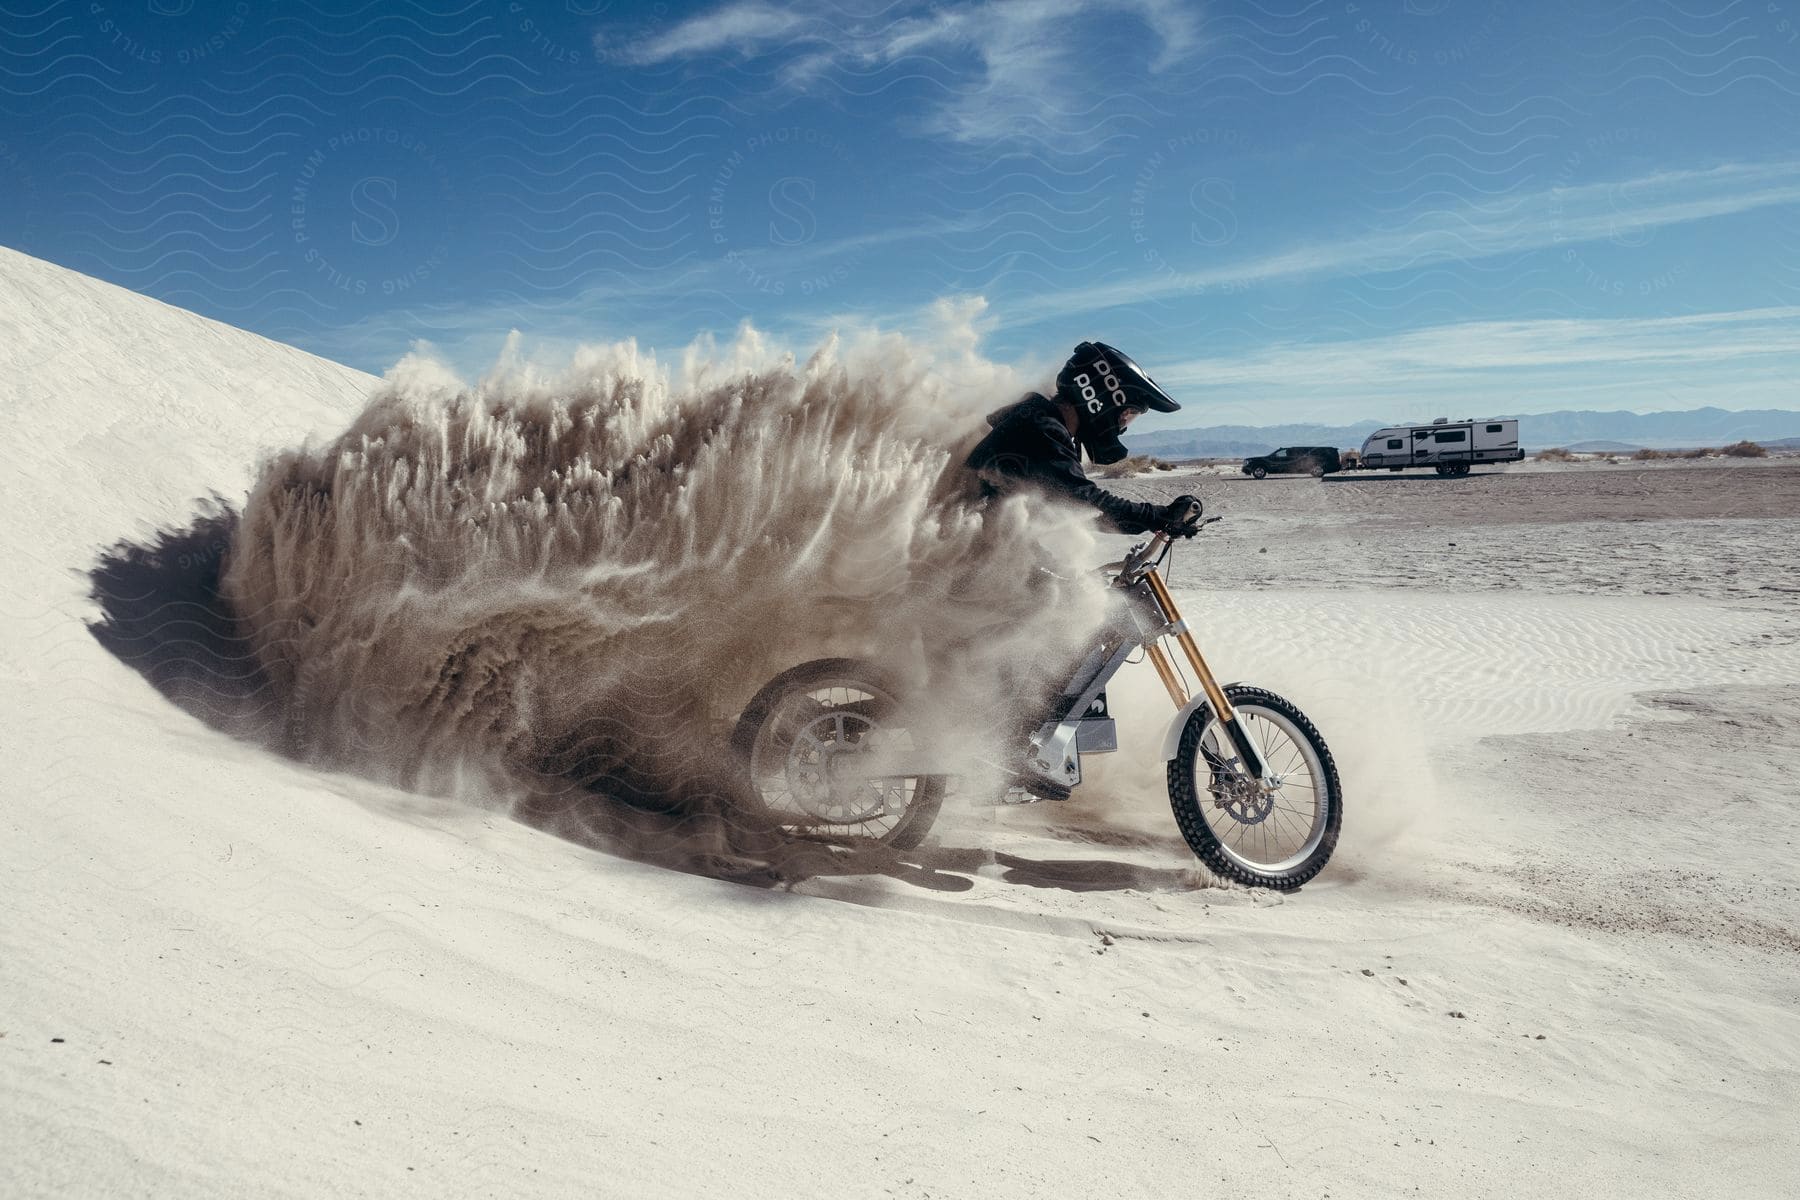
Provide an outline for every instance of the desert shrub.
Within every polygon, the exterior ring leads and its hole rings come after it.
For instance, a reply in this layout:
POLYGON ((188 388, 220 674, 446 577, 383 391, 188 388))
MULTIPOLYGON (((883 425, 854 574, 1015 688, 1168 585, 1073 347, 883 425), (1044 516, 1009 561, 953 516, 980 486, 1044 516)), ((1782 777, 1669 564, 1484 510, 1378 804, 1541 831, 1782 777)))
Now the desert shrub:
POLYGON ((1686 459, 1697 459, 1716 455, 1720 452, 1713 448, 1690 448, 1675 453, 1671 456, 1686 459))
POLYGON ((1560 462, 1573 461, 1576 457, 1572 452, 1565 448, 1559 447, 1554 447, 1538 451, 1535 457, 1541 461, 1556 461, 1560 462))
POLYGON ((1632 458, 1638 461, 1650 461, 1667 459, 1675 456, 1671 452, 1650 448, 1640 448, 1633 453, 1632 458))
POLYGON ((1170 471, 1176 469, 1176 464, 1168 461, 1152 458, 1150 462, 1151 469, 1162 471, 1170 471))
POLYGON ((1113 479, 1122 478, 1141 473, 1150 469, 1151 460, 1147 456, 1139 455, 1132 455, 1116 463, 1102 467, 1099 472, 1101 478, 1113 479))
POLYGON ((1768 451, 1764 447, 1757 443, 1746 439, 1722 448, 1721 453, 1726 456, 1751 458, 1758 457, 1767 457, 1768 451))

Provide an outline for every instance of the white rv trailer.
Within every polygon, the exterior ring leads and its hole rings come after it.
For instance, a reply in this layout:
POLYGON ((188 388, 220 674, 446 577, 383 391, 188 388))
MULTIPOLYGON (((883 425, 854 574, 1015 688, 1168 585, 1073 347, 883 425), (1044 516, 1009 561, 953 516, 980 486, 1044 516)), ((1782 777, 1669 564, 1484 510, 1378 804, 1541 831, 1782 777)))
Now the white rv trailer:
POLYGON ((1455 421, 1439 418, 1427 425, 1402 426, 1380 429, 1366 438, 1360 453, 1360 468, 1398 471, 1408 468, 1433 467, 1439 475, 1467 475, 1473 465, 1522 461, 1524 457, 1518 438, 1518 419, 1466 419, 1455 421))

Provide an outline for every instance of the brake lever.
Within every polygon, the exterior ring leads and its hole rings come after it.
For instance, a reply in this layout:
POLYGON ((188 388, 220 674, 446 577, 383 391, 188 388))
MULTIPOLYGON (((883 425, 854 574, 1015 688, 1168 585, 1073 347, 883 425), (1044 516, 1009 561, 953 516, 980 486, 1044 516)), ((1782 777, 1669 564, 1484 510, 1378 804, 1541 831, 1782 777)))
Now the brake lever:
POLYGON ((1221 516, 1209 516, 1201 519, 1195 523, 1180 530, 1178 536, 1185 538, 1191 538, 1197 535, 1199 531, 1207 525, 1222 520, 1221 516))

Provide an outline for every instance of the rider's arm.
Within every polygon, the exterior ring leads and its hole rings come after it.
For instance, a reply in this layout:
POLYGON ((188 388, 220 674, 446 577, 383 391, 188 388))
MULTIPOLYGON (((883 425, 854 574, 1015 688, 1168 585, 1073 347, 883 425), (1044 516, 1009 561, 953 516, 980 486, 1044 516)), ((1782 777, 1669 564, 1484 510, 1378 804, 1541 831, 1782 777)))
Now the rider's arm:
POLYGON ((1031 474, 1042 483, 1071 498, 1098 508, 1109 523, 1120 532, 1131 534, 1147 532, 1155 527, 1159 513, 1158 507, 1149 503, 1129 500, 1102 489, 1087 477, 1081 463, 1080 452, 1071 439, 1047 428, 1042 431, 1045 452, 1033 458, 1031 474))

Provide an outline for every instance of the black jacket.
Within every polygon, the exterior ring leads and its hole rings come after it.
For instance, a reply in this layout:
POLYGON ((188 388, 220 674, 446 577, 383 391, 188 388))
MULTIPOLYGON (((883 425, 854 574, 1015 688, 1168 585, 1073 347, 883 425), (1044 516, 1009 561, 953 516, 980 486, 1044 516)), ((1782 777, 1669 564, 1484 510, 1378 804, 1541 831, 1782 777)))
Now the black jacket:
POLYGON ((1097 507, 1112 527, 1130 535, 1153 529, 1159 510, 1152 504, 1128 500, 1103 490, 1087 478, 1082 466, 1081 453, 1051 398, 1032 392, 1021 401, 988 416, 992 431, 975 447, 966 464, 980 476, 984 495, 993 496, 1025 484, 1097 507))

